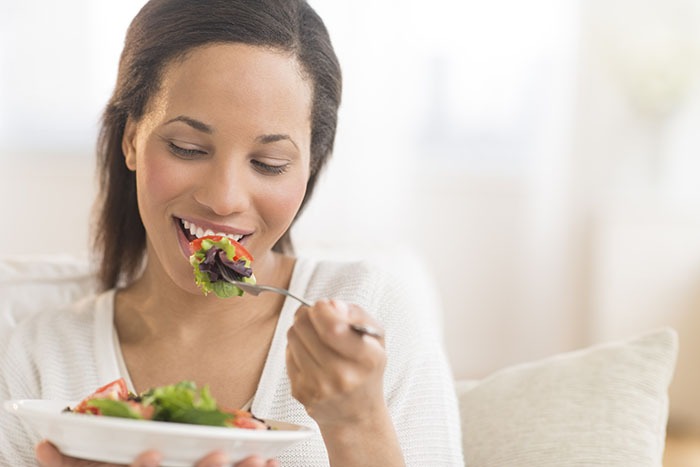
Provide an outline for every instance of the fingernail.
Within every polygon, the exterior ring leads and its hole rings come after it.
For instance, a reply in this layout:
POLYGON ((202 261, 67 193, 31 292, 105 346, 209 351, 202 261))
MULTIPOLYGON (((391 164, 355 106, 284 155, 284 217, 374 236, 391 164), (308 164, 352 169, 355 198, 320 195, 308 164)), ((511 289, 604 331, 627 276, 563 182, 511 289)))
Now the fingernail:
POLYGON ((141 467, 159 467, 161 462, 161 454, 154 452, 150 452, 142 455, 140 461, 137 465, 141 467))
POLYGON ((225 467, 226 465, 226 463, 221 461, 212 461, 204 464, 203 467, 225 467))
POLYGON ((205 461, 202 465, 204 467, 224 467, 228 464, 228 460, 226 455, 222 453, 216 453, 211 456, 212 458, 205 461))

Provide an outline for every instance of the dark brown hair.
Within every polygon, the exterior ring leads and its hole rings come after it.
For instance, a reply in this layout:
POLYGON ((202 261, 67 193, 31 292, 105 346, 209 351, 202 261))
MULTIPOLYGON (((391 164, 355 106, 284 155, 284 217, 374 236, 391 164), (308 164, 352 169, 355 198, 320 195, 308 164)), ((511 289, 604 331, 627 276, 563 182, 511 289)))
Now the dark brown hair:
MULTIPOLYGON (((146 235, 137 204, 135 174, 126 167, 122 150, 122 140, 127 117, 138 121, 147 110, 150 101, 159 89, 163 70, 172 61, 183 57, 194 48, 214 43, 244 43, 288 52, 296 57, 312 84, 313 96, 311 123, 311 167, 306 194, 301 206, 305 206, 313 191, 320 171, 333 151, 342 84, 340 67, 325 26, 313 9, 303 0, 151 0, 139 12, 129 27, 120 61, 115 89, 103 115, 97 150, 100 191, 96 206, 96 222, 93 241, 99 264, 99 280, 102 288, 109 289, 123 282, 129 283, 139 271, 145 253, 146 235)), ((288 230, 274 247, 275 251, 291 253, 293 249, 288 230)))

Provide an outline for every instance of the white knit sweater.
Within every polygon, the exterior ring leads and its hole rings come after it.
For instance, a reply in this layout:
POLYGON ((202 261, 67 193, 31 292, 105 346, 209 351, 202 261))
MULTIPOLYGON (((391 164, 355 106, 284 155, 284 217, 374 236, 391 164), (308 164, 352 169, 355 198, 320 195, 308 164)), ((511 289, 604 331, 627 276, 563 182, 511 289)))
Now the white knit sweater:
MULTIPOLYGON (((385 326, 388 361, 385 374, 385 396, 408 467, 462 466, 461 439, 457 404, 451 376, 434 321, 435 310, 425 309, 410 285, 367 263, 318 262, 300 257, 295 267, 290 290, 311 299, 336 298, 356 303, 374 315, 385 326)), ((106 382, 122 377, 113 338, 113 290, 99 295, 87 297, 65 309, 43 311, 20 323, 7 342, 0 343, 0 396, 1 400, 30 398, 78 400, 106 382)), ((271 347, 252 406, 252 412, 261 417, 316 427, 301 404, 292 397, 285 367, 286 331, 291 324, 297 304, 288 299, 284 304, 271 347)), ((4 466, 35 465, 33 447, 38 440, 37 435, 24 427, 13 415, 0 414, 0 464, 4 466)), ((286 450, 279 458, 281 466, 311 467, 328 465, 327 454, 321 436, 317 435, 286 450)))

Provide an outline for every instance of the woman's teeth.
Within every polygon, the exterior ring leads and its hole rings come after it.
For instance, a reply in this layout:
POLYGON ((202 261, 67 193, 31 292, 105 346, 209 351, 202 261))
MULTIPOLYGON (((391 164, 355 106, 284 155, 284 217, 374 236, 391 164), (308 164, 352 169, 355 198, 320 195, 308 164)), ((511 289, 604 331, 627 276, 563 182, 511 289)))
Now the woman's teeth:
POLYGON ((198 238, 206 236, 211 236, 216 235, 229 238, 233 240, 238 242, 242 239, 243 235, 226 234, 221 232, 215 232, 210 229, 204 230, 203 228, 199 227, 192 223, 185 220, 181 220, 182 223, 185 229, 190 232, 190 234, 198 238))

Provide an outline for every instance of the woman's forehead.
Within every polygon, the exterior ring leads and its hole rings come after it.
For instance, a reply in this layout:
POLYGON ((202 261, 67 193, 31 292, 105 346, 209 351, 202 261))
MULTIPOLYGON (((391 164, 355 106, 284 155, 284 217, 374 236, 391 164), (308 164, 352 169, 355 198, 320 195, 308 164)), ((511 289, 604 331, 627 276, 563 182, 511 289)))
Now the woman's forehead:
POLYGON ((260 104, 270 100, 276 100, 282 108, 294 105, 310 108, 313 86, 294 55, 271 48, 232 43, 210 45, 192 50, 181 60, 173 61, 166 66, 162 75, 159 90, 160 97, 171 99, 175 97, 198 99, 215 97, 243 101, 247 98, 257 99, 260 104))
POLYGON ((293 55, 273 49, 240 44, 218 44, 191 51, 185 59, 172 62, 164 71, 158 91, 152 98, 145 118, 155 125, 183 115, 210 125, 214 131, 239 131, 243 128, 249 128, 252 132, 294 134, 294 140, 302 140, 302 146, 310 138, 312 99, 312 85, 300 71, 300 66, 293 55))

